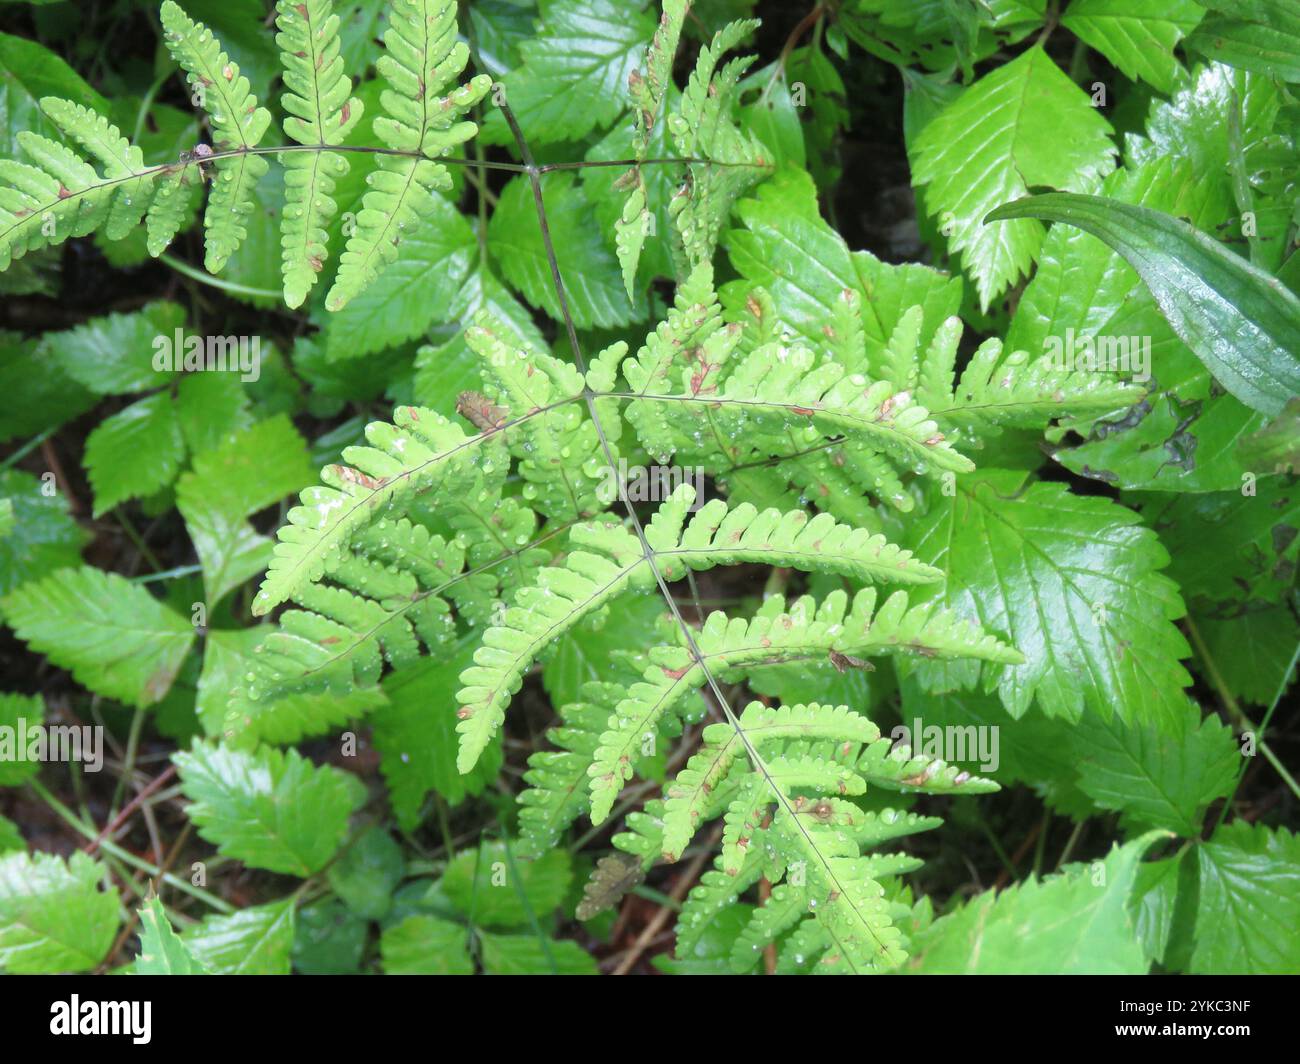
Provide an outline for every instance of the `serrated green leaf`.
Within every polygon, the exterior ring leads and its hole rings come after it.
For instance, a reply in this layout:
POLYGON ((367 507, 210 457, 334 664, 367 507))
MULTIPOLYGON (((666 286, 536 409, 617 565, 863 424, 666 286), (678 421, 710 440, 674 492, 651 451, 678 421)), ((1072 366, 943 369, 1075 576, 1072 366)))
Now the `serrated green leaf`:
POLYGON ((398 248, 396 259, 383 270, 377 283, 352 300, 343 310, 329 316, 325 332, 326 349, 330 360, 353 359, 389 348, 426 334, 432 325, 451 320, 461 287, 468 275, 477 247, 472 229, 457 209, 441 195, 430 197, 431 210, 416 231, 404 236, 398 248))
POLYGON ((1072 0, 1060 23, 1101 53, 1130 79, 1141 78, 1165 94, 1173 90, 1182 68, 1173 54, 1173 48, 1197 25, 1205 9, 1193 0, 1072 0))
POLYGON ((98 516, 129 499, 149 495, 171 484, 179 472, 185 456, 185 444, 173 399, 165 392, 160 392, 136 402, 104 420, 86 439, 84 462, 94 494, 94 515, 98 516))
MULTIPOLYGON (((637 68, 654 31, 656 20, 644 11, 644 0, 544 0, 535 34, 519 44, 524 65, 504 76, 505 96, 530 145, 585 138, 593 129, 608 127, 631 103, 627 91, 629 75, 637 68)), ((502 144, 511 138, 503 120, 495 115, 485 126, 484 137, 502 144)))
POLYGON ((1041 47, 1035 46, 977 81, 930 122, 918 136, 911 152, 914 185, 925 187, 925 209, 948 232, 950 249, 961 254, 962 270, 974 280, 983 309, 1030 268, 1037 257, 1045 233, 1041 223, 1027 219, 994 232, 982 226, 988 211, 1039 184, 1078 191, 1089 188, 1113 168, 1115 149, 1109 138, 1111 127, 1081 89, 1064 74, 1041 47))
MULTIPOLYGON (((1027 662, 988 676, 1012 715, 1021 717, 1035 698, 1046 714, 1076 719, 1084 710, 1162 728, 1180 716, 1190 678, 1179 661, 1190 649, 1172 621, 1185 612, 1176 585, 1158 570, 1169 563, 1165 550, 1135 514, 1104 498, 1074 496, 1061 484, 1029 483, 1027 473, 992 470, 960 477, 954 497, 933 497, 930 512, 912 524, 909 544, 919 558, 946 571, 946 583, 916 592, 921 600, 935 600, 1001 635, 1025 654, 1027 662)), ((922 663, 916 672, 931 691, 974 685, 978 672, 974 662, 922 663)))
POLYGON ((51 974, 88 971, 101 963, 112 944, 119 925, 117 887, 101 888, 105 873, 103 867, 83 853, 74 853, 68 862, 51 854, 16 852, 0 857, 0 969, 13 974, 51 974))
POLYGON ((232 914, 209 916, 181 936, 184 944, 214 975, 288 975, 290 968, 290 954, 294 938, 295 912, 293 900, 288 899, 268 904, 248 907, 232 914))
POLYGON ((391 975, 470 975, 474 973, 474 965, 467 946, 468 930, 461 925, 429 915, 415 914, 383 931, 380 946, 384 973, 391 975))
POLYGON ((47 333, 42 341, 42 352, 59 365, 67 375, 96 394, 105 395, 145 391, 167 384, 174 374, 169 369, 155 370, 154 364, 159 349, 155 341, 164 339, 170 352, 177 331, 184 322, 184 310, 176 303, 158 302, 130 314, 115 314, 93 319, 68 331, 47 333))
MULTIPOLYGON (((17 333, 0 329, 0 393, 7 398, 0 412, 0 443, 19 436, 32 435, 57 426, 95 405, 95 396, 65 373, 61 367, 47 357, 41 339, 25 339, 17 333)), ((22 266, 20 261, 10 268, 10 273, 22 266)), ((0 279, 11 274, 2 273, 0 279)))
POLYGON ((272 540, 255 532, 246 518, 306 486, 314 478, 305 443, 286 416, 279 414, 228 438, 219 448, 196 456, 192 470, 182 475, 177 485, 177 503, 202 565, 208 606, 213 608, 227 592, 264 569, 271 556, 272 540))
POLYGON ((173 929, 162 905, 156 896, 151 896, 138 911, 140 931, 140 952, 131 968, 134 975, 192 975, 211 974, 173 929))
MULTIPOLYGON (((617 261, 598 230, 590 224, 590 207, 572 172, 554 172, 541 178, 551 239, 557 251, 560 269, 574 325, 580 329, 621 327, 644 317, 644 311, 631 305, 621 280, 617 261)), ((558 321, 563 317, 555 290, 538 220, 531 186, 526 176, 515 177, 503 190, 488 228, 489 251, 508 281, 531 303, 558 321)))
POLYGON ((196 741, 190 751, 173 754, 182 782, 182 790, 192 804, 188 812, 202 836, 217 845, 220 852, 253 867, 305 877, 321 870, 337 851, 346 832, 349 817, 364 801, 364 788, 356 777, 329 766, 317 767, 294 751, 263 748, 251 753, 196 741))
POLYGON ((1243 605, 1278 602, 1292 585, 1300 552, 1300 491, 1284 477, 1266 477, 1253 484, 1245 480, 1239 490, 1146 499, 1143 507, 1148 523, 1156 529, 1172 557, 1169 573, 1179 584, 1187 601, 1226 615, 1239 613, 1243 605))
POLYGON ((1221 828, 1210 841, 1198 847, 1200 886, 1190 970, 1197 974, 1293 974, 1300 969, 1300 941, 1294 930, 1300 923, 1300 837, 1284 829, 1237 822, 1221 828))
POLYGON ((1058 875, 1041 880, 1031 878, 1004 892, 987 891, 918 934, 911 970, 929 974, 1142 974, 1149 966, 1137 938, 1135 921, 1128 907, 1141 856, 1160 834, 1153 833, 1113 849, 1103 861, 1072 867, 1058 875))
POLYGON ((1190 704, 1174 725, 1126 724, 1118 715, 1104 722, 1093 713, 1085 716, 1074 739, 1080 750, 1078 787, 1103 808, 1121 810, 1123 822, 1140 829, 1152 827, 1168 829, 1186 838, 1198 838, 1204 811, 1214 800, 1227 796, 1236 781, 1242 756, 1231 730, 1213 717, 1199 720, 1199 712, 1190 704))
POLYGON ((507 850, 506 842, 483 842, 479 849, 459 853, 448 865, 440 884, 442 891, 456 908, 476 926, 507 929, 529 925, 531 918, 545 920, 561 905, 569 890, 572 874, 569 855, 564 849, 552 850, 535 860, 525 861, 507 850))
POLYGON ((24 585, 0 602, 6 620, 31 647, 71 673, 78 682, 96 693, 139 707, 151 706, 167 693, 196 635, 190 622, 158 601, 143 587, 115 574, 88 567, 59 570, 42 580, 24 585))
POLYGON ((0 539, 0 595, 7 594, 22 583, 39 579, 57 569, 80 564, 80 551, 91 537, 70 517, 70 505, 66 494, 57 491, 46 495, 41 481, 20 469, 0 470, 0 496, 12 505, 13 527, 9 534, 0 539))

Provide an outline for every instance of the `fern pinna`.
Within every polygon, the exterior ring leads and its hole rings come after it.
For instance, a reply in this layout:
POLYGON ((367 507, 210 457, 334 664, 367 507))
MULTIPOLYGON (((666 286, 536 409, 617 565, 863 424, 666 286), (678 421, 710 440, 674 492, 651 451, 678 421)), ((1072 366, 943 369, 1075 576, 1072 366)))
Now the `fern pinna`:
MULTIPOLYGON (((940 821, 881 803, 891 793, 977 794, 996 785, 889 742, 855 706, 735 701, 754 677, 871 669, 871 658, 969 660, 990 680, 1022 656, 1010 645, 910 592, 944 576, 889 540, 890 523, 923 502, 919 481, 951 482, 1004 426, 1042 429, 1057 418, 1091 418, 1135 401, 1131 386, 1092 373, 1063 371, 989 340, 956 375, 962 326, 954 316, 924 328, 925 308, 904 306, 889 331, 868 343, 861 293, 846 287, 811 337, 787 327, 765 286, 746 275, 717 291, 711 259, 736 200, 772 169, 761 146, 732 120, 744 60, 722 61, 754 24, 732 23, 702 50, 684 91, 672 87, 671 70, 687 4, 668 0, 644 68, 630 82, 636 127, 614 239, 629 297, 658 207, 666 207, 675 299, 635 352, 621 340, 586 358, 562 284, 564 251, 541 232, 573 358, 556 357, 486 306, 463 337, 477 359, 482 385, 458 396, 456 417, 412 404, 373 424, 288 514, 252 612, 279 615, 230 702, 222 733, 226 745, 289 741, 336 727, 364 708, 385 674, 425 656, 449 657, 470 632, 477 646, 455 699, 461 773, 498 751, 509 706, 532 669, 577 626, 597 624, 620 599, 662 593, 666 615, 641 648, 616 655, 576 701, 560 706, 549 750, 533 753, 518 802, 519 854, 538 858, 582 815, 598 825, 626 811, 625 829, 614 836, 625 884, 657 861, 678 862, 709 821, 721 821, 716 862, 689 894, 678 924, 678 951, 689 951, 711 919, 762 880, 771 890, 734 943, 732 967, 746 972, 778 941, 781 971, 863 972, 897 967, 906 958, 912 899, 898 878, 918 864, 906 854, 868 852, 940 821), (810 594, 771 593, 749 616, 683 614, 673 588, 695 600, 694 574, 744 563, 809 574, 810 594), (717 497, 679 486, 644 523, 609 474, 626 458, 701 468, 717 497), (655 778, 657 750, 707 714, 714 718, 660 797, 631 812, 620 801, 633 777, 655 778), (669 204, 651 204, 645 171, 670 165, 681 181, 669 204), (652 144, 666 133, 676 158, 653 158, 652 144)), ((486 74, 459 82, 471 52, 458 38, 452 0, 395 0, 384 36, 382 114, 364 114, 340 55, 338 17, 327 0, 277 4, 287 143, 264 144, 272 119, 214 35, 169 0, 161 6, 167 44, 209 120, 211 145, 155 167, 105 119, 71 102, 44 100, 45 114, 103 170, 52 139, 30 132, 19 135, 29 162, 0 161, 0 268, 29 251, 101 229, 117 237, 143 222, 155 256, 178 234, 210 165, 212 184, 204 215, 206 268, 219 272, 240 247, 270 156, 283 163, 282 270, 285 303, 301 306, 325 269, 334 187, 359 149, 379 158, 324 302, 334 312, 374 283, 450 182, 451 152, 476 135, 471 109, 489 106, 486 74), (343 140, 367 120, 380 144, 362 150, 343 140)), ((524 173, 545 222, 542 176, 521 139, 524 173)), ((593 881, 588 907, 613 904, 608 866, 593 881)))

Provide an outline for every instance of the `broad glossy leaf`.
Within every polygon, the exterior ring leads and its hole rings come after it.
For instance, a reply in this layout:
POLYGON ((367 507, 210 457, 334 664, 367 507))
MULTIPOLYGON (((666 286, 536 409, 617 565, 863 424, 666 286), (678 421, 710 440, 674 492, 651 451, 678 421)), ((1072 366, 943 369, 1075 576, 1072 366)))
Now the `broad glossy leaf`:
POLYGON ((1288 399, 1300 392, 1300 360, 1293 351, 1295 337, 1300 335, 1300 298, 1271 276, 1252 266, 1188 223, 1153 210, 1099 197, 1064 193, 1047 193, 1003 205, 988 215, 988 222, 1037 218, 1074 225, 1102 239, 1130 262, 1150 289, 1164 317, 1225 388, 1252 409, 1276 415, 1288 399))
MULTIPOLYGON (((594 129, 607 127, 631 104, 627 88, 629 75, 640 65, 657 23, 640 0, 543 0, 537 32, 518 46, 525 64, 504 76, 505 96, 530 144, 583 139, 594 129)), ((483 135, 491 143, 513 142, 502 118, 495 113, 484 125, 483 135)))
POLYGON ((1198 24, 1205 10, 1196 0, 1072 0, 1061 19, 1061 24, 1100 52, 1129 78, 1140 78, 1166 94, 1174 89, 1182 68, 1173 54, 1174 47, 1198 24))

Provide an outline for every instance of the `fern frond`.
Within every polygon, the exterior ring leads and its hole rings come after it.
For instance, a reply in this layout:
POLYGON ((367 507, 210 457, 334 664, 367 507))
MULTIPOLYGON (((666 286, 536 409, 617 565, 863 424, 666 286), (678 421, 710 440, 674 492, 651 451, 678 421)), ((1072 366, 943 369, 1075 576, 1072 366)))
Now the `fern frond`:
POLYGON ((201 182, 190 174, 186 167, 167 170, 160 176, 146 215, 147 248, 150 255, 157 257, 169 246, 189 218, 200 192, 201 182))
MULTIPOLYGON (((595 425, 579 405, 563 401, 583 392, 584 377, 576 368, 549 355, 509 341, 509 332, 492 321, 491 315, 481 314, 465 335, 466 343, 484 362, 485 407, 472 392, 461 395, 461 411, 482 428, 536 413, 507 435, 509 450, 518 461, 518 471, 526 483, 523 497, 540 512, 552 518, 574 520, 592 516, 614 500, 614 484, 595 425)), ((605 409, 602 424, 614 458, 619 435, 617 411, 605 409)))
POLYGON ((644 242, 651 232, 652 218, 640 164, 648 156, 653 128, 657 122, 671 82, 672 66, 689 3, 685 0, 664 0, 659 24, 647 53, 645 74, 633 73, 629 86, 633 100, 636 125, 633 140, 636 163, 619 181, 619 186, 631 189, 615 227, 617 255, 629 299, 633 299, 636 272, 644 242))
MULTIPOLYGON (((299 144, 311 146, 340 145, 362 117, 363 103, 351 95, 352 85, 340 54, 339 17, 333 13, 331 0, 277 0, 277 40, 284 67, 283 106, 288 115, 283 125, 287 135, 299 144)), ((289 152, 282 158, 285 171, 285 204, 282 216, 282 269, 286 304, 293 309, 301 305, 315 284, 327 254, 327 225, 338 209, 333 194, 336 182, 349 172, 348 158, 339 152, 289 152)))
POLYGON ((668 207, 678 233, 673 244, 679 275, 684 275, 700 263, 711 258, 722 227, 736 199, 752 186, 770 165, 759 142, 741 132, 732 119, 737 83, 754 58, 734 59, 718 71, 720 57, 746 37, 759 25, 754 19, 726 24, 700 53, 677 112, 666 119, 677 150, 683 157, 703 159, 710 163, 687 164, 685 182, 668 207))
POLYGON ((951 317, 940 326, 923 352, 919 344, 920 308, 912 308, 899 322, 889 340, 884 354, 886 376, 899 388, 911 390, 945 431, 959 438, 989 434, 1003 427, 1042 429, 1053 419, 1093 417, 1132 405, 1142 397, 1144 390, 1114 374, 1057 366, 1049 353, 1035 358, 1023 351, 1005 353, 1000 340, 985 340, 956 381, 955 363, 963 328, 959 318, 951 317))
POLYGON ((17 134, 18 144, 36 165, 30 165, 14 160, 0 160, 0 239, 0 267, 7 268, 11 261, 29 253, 93 231, 104 221, 110 188, 106 188, 95 170, 66 147, 25 129, 17 134))
MULTIPOLYGON (((840 505, 837 515, 865 523, 869 511, 853 505, 862 488, 906 511, 914 504, 898 471, 966 472, 975 466, 954 448, 927 409, 915 400, 913 384, 871 379, 834 359, 821 358, 808 347, 779 338, 757 342, 755 323, 774 319, 763 311, 764 292, 756 292, 746 322, 725 322, 712 286, 712 268, 706 263, 696 267, 678 290, 673 309, 622 369, 630 387, 627 415, 644 446, 663 460, 674 453, 723 478, 736 468, 773 455, 786 483, 793 481, 826 507, 840 505)), ((914 329, 910 348, 900 334, 897 377, 905 381, 904 368, 916 362, 914 329)), ((919 307, 909 320, 919 326, 919 307)))
MULTIPOLYGON (((827 662, 847 631, 842 623, 846 599, 842 591, 830 594, 820 610, 814 610, 811 598, 801 599, 787 612, 770 612, 747 621, 718 612, 712 613, 694 639, 702 661, 697 662, 684 645, 654 648, 650 652, 651 662, 640 682, 632 685, 613 709, 590 768, 593 824, 603 822, 623 785, 630 779, 634 753, 646 734, 653 734, 663 717, 707 681, 705 671, 729 680, 755 669, 794 663, 827 662)), ((854 646, 852 651, 868 652, 864 646, 854 646)), ((768 601, 780 604, 779 597, 768 601)))
POLYGON ((732 972, 742 974, 752 969, 761 957, 762 951, 770 944, 776 942, 781 935, 804 919, 808 913, 804 892, 785 884, 775 886, 764 905, 756 909, 732 947, 729 962, 732 972))
MULTIPOLYGON (((573 548, 561 567, 541 570, 536 584, 522 588, 501 624, 488 629, 474 665, 462 674, 458 730, 461 734, 460 771, 469 771, 500 725, 508 702, 520 685, 525 671, 544 649, 590 613, 630 587, 648 587, 655 578, 635 536, 616 524, 592 522, 576 525, 569 534, 573 548)), ((839 524, 826 514, 810 520, 803 511, 759 511, 746 504, 731 510, 720 500, 713 500, 685 523, 686 512, 696 496, 690 485, 682 485, 660 509, 645 532, 665 580, 679 579, 688 569, 700 571, 724 564, 763 562, 812 571, 834 572, 860 579, 884 578, 912 582, 929 582, 939 575, 880 537, 839 524)))
POLYGON ((916 753, 905 743, 894 744, 882 739, 872 743, 862 751, 855 767, 872 785, 902 792, 915 791, 938 794, 962 793, 967 794, 989 793, 999 788, 995 782, 959 769, 936 757, 916 753))
POLYGON ((160 12, 166 47, 185 72, 198 104, 208 113, 212 126, 215 175, 205 214, 205 268, 217 274, 247 237, 246 223, 255 206, 253 195, 258 181, 269 170, 266 158, 248 151, 259 144, 271 121, 270 111, 258 106, 248 81, 205 24, 194 21, 172 0, 164 0, 160 12))
MULTIPOLYGON (((431 650, 444 644, 453 635, 447 604, 438 594, 464 569, 464 547, 456 541, 448 542, 406 519, 378 521, 364 533, 330 574, 336 585, 309 584, 294 596, 305 609, 287 611, 280 617, 281 630, 269 637, 259 651, 267 695, 288 687, 344 693, 354 687, 377 685, 384 660, 395 668, 418 659, 421 646, 431 650)), ((264 695, 250 692, 254 700, 264 695)))
MULTIPOLYGON (((663 852, 666 860, 677 861, 711 807, 716 808, 716 789, 745 749, 739 732, 729 724, 714 724, 705 729, 701 746, 665 793, 663 852)), ((879 738, 879 730, 871 721, 845 708, 815 705, 771 708, 754 701, 740 714, 740 727, 754 748, 772 742, 806 739, 868 744, 879 738)), ((818 785, 819 780, 838 793, 862 793, 862 786, 847 781, 853 773, 842 766, 831 766, 829 776, 823 764, 810 759, 768 764, 768 776, 789 787, 818 785)))
POLYGON ((138 225, 149 204, 149 185, 155 171, 146 167, 141 149, 130 144, 126 137, 104 117, 82 106, 66 100, 48 97, 41 100, 41 109, 68 136, 76 140, 102 165, 104 179, 114 185, 113 200, 104 229, 105 237, 110 240, 120 240, 138 225))
POLYGON ((547 739, 560 749, 553 751, 536 751, 529 758, 529 769, 524 778, 530 787, 519 794, 519 853, 526 858, 537 858, 555 846, 563 829, 589 809, 588 769, 599 744, 601 732, 608 718, 607 706, 621 698, 623 689, 617 684, 588 683, 581 689, 585 701, 570 703, 561 709, 561 723, 547 732, 547 739))
POLYGON ((470 56, 466 43, 457 41, 455 0, 393 0, 378 70, 388 86, 380 97, 385 114, 374 119, 373 130, 391 150, 422 155, 380 155, 373 174, 325 306, 334 312, 341 309, 379 276, 381 270, 395 259, 402 233, 416 225, 433 210, 431 196, 450 187, 450 173, 435 159, 476 135, 476 123, 460 120, 491 88, 491 78, 483 73, 443 94, 464 70, 470 56))
MULTIPOLYGON (((868 782, 855 763, 856 751, 879 742, 878 728, 846 707, 803 705, 772 709, 753 701, 734 724, 709 725, 700 748, 667 791, 662 813, 662 847, 667 860, 678 858, 702 821, 725 811, 723 851, 718 858, 718 871, 707 874, 684 908, 679 927, 679 949, 686 948, 710 909, 727 904, 761 873, 774 882, 786 880, 768 917, 756 917, 732 954, 743 969, 761 948, 798 922, 794 912, 812 912, 830 939, 829 966, 861 971, 895 966, 903 956, 878 879, 915 867, 915 861, 903 855, 862 857, 859 840, 876 841, 869 830, 844 830, 856 809, 844 796, 864 793, 868 782)), ((901 832, 933 825, 918 822, 902 825, 901 832)))
POLYGON ((349 465, 329 465, 322 472, 323 486, 313 486, 300 493, 301 505, 289 510, 265 578, 252 607, 255 615, 264 615, 338 566, 346 556, 346 549, 354 537, 394 506, 436 485, 461 498, 475 498, 482 489, 480 481, 484 471, 478 463, 482 448, 492 442, 495 432, 471 435, 438 413, 419 407, 398 407, 394 414, 394 424, 375 422, 367 426, 366 437, 371 446, 347 448, 342 455, 349 465))

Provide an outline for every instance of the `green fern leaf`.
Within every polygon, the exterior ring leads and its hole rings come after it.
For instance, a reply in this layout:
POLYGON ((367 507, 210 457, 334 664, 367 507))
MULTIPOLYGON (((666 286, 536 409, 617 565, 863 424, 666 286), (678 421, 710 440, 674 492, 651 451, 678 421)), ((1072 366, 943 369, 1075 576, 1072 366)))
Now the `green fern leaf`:
MULTIPOLYGON (((351 95, 352 81, 344 72, 344 60, 340 54, 339 17, 333 13, 331 0, 280 0, 277 4, 278 45, 285 68, 283 106, 289 116, 284 122, 285 133, 299 144, 310 146, 339 145, 362 117, 363 103, 351 95)), ((292 308, 299 307, 315 284, 327 253, 327 227, 338 208, 333 196, 336 181, 346 175, 350 167, 344 155, 327 151, 289 152, 284 157, 286 199, 281 221, 285 302, 292 308)))
POLYGON ((328 309, 336 312, 377 279, 383 268, 395 260, 402 231, 414 227, 431 212, 431 196, 450 187, 450 174, 436 158, 473 137, 478 127, 460 118, 489 91, 492 78, 481 74, 441 95, 465 68, 469 57, 468 46, 456 40, 456 5, 450 0, 394 0, 384 39, 386 50, 377 67, 388 86, 380 97, 385 114, 374 119, 375 134, 396 154, 379 156, 335 280, 325 302, 328 309))
POLYGON ((683 95, 679 111, 666 119, 679 155, 709 161, 687 165, 687 182, 668 207, 676 228, 675 250, 680 276, 710 258, 734 202, 772 166, 759 142, 743 132, 734 123, 730 114, 735 102, 737 82, 754 57, 729 61, 720 71, 717 66, 723 54, 749 35, 759 24, 752 19, 726 24, 701 52, 683 95))
POLYGON ((166 47, 185 72, 198 104, 208 113, 212 126, 214 161, 214 183, 205 214, 205 267, 212 273, 220 272, 248 235, 247 224, 255 206, 254 193, 258 182, 270 167, 265 158, 250 151, 259 144, 271 121, 270 111, 258 106, 248 81, 206 25, 194 21, 172 0, 164 0, 160 13, 166 47))
POLYGON ((115 192, 104 231, 107 240, 120 240, 139 224, 150 202, 149 183, 156 174, 156 169, 147 168, 140 148, 130 144, 117 128, 96 112, 73 102, 47 96, 41 100, 41 109, 67 136, 76 140, 102 164, 104 183, 113 185, 115 192))
POLYGON ((664 0, 661 19, 647 54, 645 74, 635 73, 629 80, 636 122, 633 145, 638 164, 621 177, 617 187, 629 187, 628 197, 614 226, 617 255, 629 299, 633 299, 637 268, 646 238, 651 234, 653 223, 646 183, 639 164, 648 157, 653 132, 671 85, 672 66, 689 3, 685 0, 664 0))
MULTIPOLYGON (((635 536, 607 522, 576 525, 569 534, 574 547, 561 568, 540 571, 536 585, 523 588, 501 624, 488 630, 475 666, 463 673, 460 696, 461 769, 468 772, 504 717, 505 707, 520 684, 524 671, 547 645, 622 591, 652 584, 654 576, 635 536)), ((747 504, 730 511, 720 499, 707 504, 683 527, 686 510, 694 498, 694 489, 683 484, 657 514, 645 533, 665 579, 678 579, 688 569, 699 570, 746 561, 760 561, 814 571, 836 572, 862 579, 887 578, 922 581, 935 578, 879 537, 838 524, 826 514, 810 521, 803 512, 758 511, 747 504)))
POLYGON ((105 222, 114 188, 105 185, 94 168, 64 146, 37 134, 25 130, 18 133, 18 144, 35 165, 5 159, 0 161, 0 269, 7 269, 13 260, 39 249, 56 245, 72 237, 87 235, 105 222))

